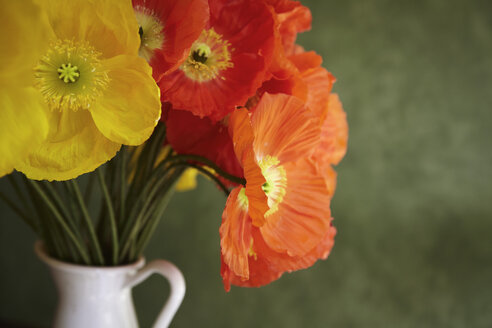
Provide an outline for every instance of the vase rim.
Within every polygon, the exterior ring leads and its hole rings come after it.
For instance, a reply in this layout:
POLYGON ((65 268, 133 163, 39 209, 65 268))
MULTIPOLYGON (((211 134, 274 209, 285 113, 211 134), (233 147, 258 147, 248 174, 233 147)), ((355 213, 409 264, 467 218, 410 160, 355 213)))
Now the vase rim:
POLYGON ((70 263, 59 260, 52 257, 47 254, 43 241, 39 240, 34 243, 34 249, 36 254, 40 259, 51 267, 68 271, 75 271, 79 272, 84 271, 90 271, 99 270, 109 272, 116 272, 120 271, 122 272, 130 270, 137 270, 144 266, 145 262, 145 258, 141 257, 136 261, 132 263, 123 265, 113 266, 92 266, 70 263))

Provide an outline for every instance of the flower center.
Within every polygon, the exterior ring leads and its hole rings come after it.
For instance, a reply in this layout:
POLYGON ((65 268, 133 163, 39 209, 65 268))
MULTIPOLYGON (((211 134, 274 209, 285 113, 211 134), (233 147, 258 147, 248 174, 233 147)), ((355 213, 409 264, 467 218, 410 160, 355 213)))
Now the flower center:
POLYGON ((205 64, 209 57, 211 53, 211 51, 210 47, 205 44, 198 44, 196 48, 192 53, 193 60, 194 60, 203 64, 205 64))
POLYGON ((105 90, 109 82, 109 78, 106 71, 102 69, 99 59, 100 55, 95 49, 86 42, 75 42, 71 40, 56 40, 51 46, 46 54, 41 59, 38 64, 34 69, 35 84, 52 110, 71 110, 88 109, 105 90))
POLYGON ((164 42, 163 25, 158 17, 154 13, 153 11, 145 7, 141 6, 135 6, 135 12, 136 18, 139 25, 139 33, 141 41, 139 51, 139 55, 146 60, 150 62, 153 56, 155 50, 162 49, 164 42))
POLYGON ((278 206, 282 201, 284 196, 285 196, 287 184, 287 178, 285 170, 279 163, 278 158, 269 156, 269 155, 259 161, 259 165, 263 175, 266 181, 262 187, 263 190, 267 196, 267 198, 269 209, 265 214, 265 218, 274 213, 278 210, 278 206))
MULTIPOLYGON (((202 31, 202 32, 197 41, 192 45, 189 56, 186 61, 182 64, 180 68, 189 78, 198 82, 204 82, 209 81, 217 77, 221 71, 225 70, 234 66, 231 60, 231 54, 230 43, 227 41, 222 39, 221 35, 215 32, 213 28, 202 31)), ((221 76, 221 79, 225 80, 225 77, 221 76)))
POLYGON ((69 64, 62 64, 62 66, 57 70, 59 74, 59 78, 63 80, 66 83, 73 83, 77 81, 80 74, 77 66, 72 66, 71 63, 67 63, 69 64))

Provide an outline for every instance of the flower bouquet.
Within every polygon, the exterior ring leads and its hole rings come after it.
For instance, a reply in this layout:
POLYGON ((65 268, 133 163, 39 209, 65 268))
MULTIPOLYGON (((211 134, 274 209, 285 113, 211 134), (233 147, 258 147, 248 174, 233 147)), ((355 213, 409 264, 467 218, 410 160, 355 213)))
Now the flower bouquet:
POLYGON ((295 44, 297 34, 311 28, 310 10, 295 0, 69 0, 34 0, 2 1, 1 19, 4 32, 1 36, 0 88, 0 176, 7 175, 14 195, 0 195, 43 241, 38 250, 43 258, 80 267, 120 268, 138 263, 164 212, 173 192, 191 187, 197 174, 205 175, 227 195, 220 229, 221 273, 225 289, 229 292, 231 286, 258 287, 276 280, 284 273, 309 267, 330 254, 336 232, 331 220, 330 202, 335 190, 336 174, 333 168, 345 155, 348 129, 339 96, 331 92, 335 78, 321 66, 322 57, 295 44))

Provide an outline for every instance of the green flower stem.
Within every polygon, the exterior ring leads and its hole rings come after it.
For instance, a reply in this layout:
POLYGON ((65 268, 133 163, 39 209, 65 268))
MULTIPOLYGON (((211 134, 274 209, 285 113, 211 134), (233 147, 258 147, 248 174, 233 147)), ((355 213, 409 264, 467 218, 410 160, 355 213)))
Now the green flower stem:
POLYGON ((154 167, 156 159, 157 159, 159 152, 159 148, 161 148, 163 143, 166 136, 166 126, 163 124, 158 124, 156 127, 155 137, 152 139, 149 145, 149 149, 150 157, 147 162, 145 167, 146 171, 147 172, 151 172, 154 167))
POLYGON ((154 199, 154 197, 162 186, 163 188, 166 182, 167 175, 171 170, 167 170, 163 176, 158 179, 154 184, 147 185, 146 189, 151 188, 150 192, 143 192, 137 201, 139 204, 145 197, 145 200, 140 212, 135 221, 133 221, 133 229, 131 225, 129 225, 125 228, 131 228, 130 232, 125 234, 124 238, 121 239, 125 241, 120 256, 120 261, 124 259, 128 252, 132 242, 138 235, 139 229, 145 214, 149 206, 154 199))
POLYGON ((120 244, 123 244, 123 240, 127 240, 131 228, 135 225, 136 219, 134 220, 137 216, 137 212, 139 208, 139 204, 143 202, 156 182, 162 180, 166 175, 166 171, 163 166, 158 166, 154 171, 143 188, 143 190, 140 190, 135 187, 135 180, 133 180, 131 185, 130 198, 126 201, 130 204, 133 204, 128 217, 121 223, 124 223, 123 232, 120 236, 120 244), (134 193, 131 191, 138 191, 138 196, 135 200, 131 195, 134 193))
POLYGON ((24 208, 26 209, 30 208, 29 205, 29 203, 24 194, 21 190, 14 177, 13 174, 6 175, 9 182, 14 189, 18 198, 20 199, 23 204, 24 208))
POLYGON ((126 207, 127 185, 127 176, 126 172, 127 168, 127 151, 125 146, 124 145, 121 151, 121 158, 119 158, 120 164, 121 162, 120 171, 120 208, 119 219, 121 223, 125 218, 126 207))
POLYGON ((86 204, 90 204, 91 200, 95 177, 94 174, 88 174, 88 180, 87 185, 84 192, 84 201, 86 204))
POLYGON ((152 179, 148 178, 155 172, 155 161, 158 155, 158 149, 161 147, 166 135, 166 129, 164 124, 158 124, 152 136, 145 144, 138 155, 138 160, 135 166, 134 173, 131 183, 129 194, 127 201, 132 202, 134 198, 139 196, 139 191, 152 179))
POLYGON ((51 183, 45 181, 41 182, 42 183, 44 187, 48 192, 51 197, 54 201, 55 204, 61 212, 62 215, 64 216, 70 227, 76 236, 79 240, 82 240, 79 229, 77 227, 72 216, 65 205, 65 204, 60 197, 58 192, 56 190, 51 183))
POLYGON ((60 232, 58 228, 58 224, 56 220, 53 220, 52 216, 48 216, 44 219, 48 222, 47 227, 51 236, 50 238, 53 242, 54 247, 55 251, 56 257, 57 258, 64 261, 66 260, 66 249, 68 248, 65 244, 64 240, 63 239, 63 233, 60 232))
POLYGON ((174 161, 193 161, 201 163, 211 168, 218 174, 226 179, 230 180, 230 181, 238 184, 245 185, 247 181, 243 178, 241 178, 230 174, 219 167, 212 161, 204 157, 195 155, 175 155, 169 160, 174 161))
POLYGON ((92 242, 97 259, 100 265, 104 265, 104 260, 99 243, 99 242, 95 233, 94 227, 86 206, 85 204, 79 188, 75 180, 70 180, 71 183, 75 192, 76 197, 78 201, 80 209, 81 209, 83 217, 87 226, 90 237, 92 240, 92 242))
POLYGON ((56 253, 52 238, 51 238, 48 230, 48 226, 46 218, 50 218, 51 214, 47 212, 48 210, 45 203, 44 205, 37 193, 32 186, 28 181, 26 177, 22 175, 21 178, 30 201, 33 206, 35 215, 33 217, 37 218, 38 225, 41 238, 44 242, 47 250, 49 254, 54 254, 56 253))
POLYGON ((109 193, 101 168, 96 169, 101 189, 103 193, 108 211, 109 221, 111 230, 112 242, 112 247, 113 251, 112 256, 113 264, 116 265, 118 261, 119 246, 118 239, 118 233, 117 229, 115 216, 113 207, 109 193))
MULTIPOLYGON (((158 190, 156 195, 145 210, 143 215, 140 220, 136 220, 135 225, 136 225, 135 230, 138 231, 135 238, 133 238, 131 244, 128 258, 130 262, 136 259, 135 254, 137 254, 137 244, 140 238, 143 231, 148 224, 149 221, 152 221, 152 219, 159 207, 162 198, 166 197, 169 186, 173 183, 169 182, 173 180, 172 175, 158 190)), ((173 175, 177 174, 173 171, 173 175)), ((179 176, 181 174, 182 170, 178 175, 179 176)))
POLYGON ((56 220, 67 234, 71 241, 73 242, 84 261, 89 266, 91 262, 87 254, 81 245, 80 241, 76 237, 75 235, 68 226, 54 204, 52 202, 46 194, 35 181, 29 180, 29 182, 53 214, 56 220))
POLYGON ((142 232, 136 246, 136 250, 134 255, 132 259, 136 259, 140 256, 150 240, 154 233, 157 227, 160 220, 164 213, 171 198, 174 193, 174 188, 179 177, 182 171, 174 180, 162 199, 159 204, 158 208, 157 208, 153 217, 145 227, 142 232))
POLYGON ((176 162, 178 163, 173 163, 170 167, 170 168, 175 167, 182 167, 182 166, 195 168, 196 169, 206 176, 212 180, 219 186, 226 196, 227 197, 228 197, 230 192, 229 190, 218 177, 208 170, 201 166, 197 164, 186 162, 176 162))
MULTIPOLYGON (((38 183, 46 192, 48 197, 50 197, 53 202, 53 205, 57 208, 64 220, 72 230, 74 234, 78 240, 82 240, 79 233, 78 229, 74 226, 71 218, 69 213, 51 183, 44 181, 39 181, 38 183)), ((58 228, 58 224, 54 222, 50 224, 49 223, 48 227, 54 235, 53 239, 56 245, 57 242, 58 247, 61 251, 59 258, 62 260, 67 260, 67 252, 69 252, 69 247, 66 239, 64 238, 64 234, 58 228)))
MULTIPOLYGON (((69 200, 70 210, 73 215, 73 222, 75 227, 77 227, 76 230, 81 237, 81 232, 79 228, 80 222, 80 216, 78 208, 78 203, 75 197, 75 192, 72 186, 68 181, 64 181, 63 184, 62 184, 65 190, 68 200, 69 200)), ((83 239, 82 236, 81 239, 83 239)))
POLYGON ((138 159, 135 174, 133 180, 133 185, 138 188, 143 186, 148 179, 149 172, 151 172, 153 167, 152 156, 155 154, 152 154, 153 144, 159 139, 161 132, 161 126, 163 125, 158 124, 149 140, 145 143, 138 157, 138 159))

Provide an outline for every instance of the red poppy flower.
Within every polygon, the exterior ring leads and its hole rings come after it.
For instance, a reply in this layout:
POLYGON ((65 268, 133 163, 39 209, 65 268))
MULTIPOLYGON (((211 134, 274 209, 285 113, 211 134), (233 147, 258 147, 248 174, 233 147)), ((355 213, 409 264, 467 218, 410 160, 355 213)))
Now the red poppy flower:
MULTIPOLYGON (((231 137, 228 132, 228 128, 225 121, 212 122, 209 118, 200 118, 187 111, 170 109, 168 107, 165 111, 165 119, 167 130, 167 139, 169 143, 176 152, 182 154, 190 154, 202 156, 212 161, 225 171, 236 176, 242 177, 243 171, 235 155, 231 137)), ((227 179, 226 184, 232 185, 227 179)))
POLYGON ((162 76, 166 72, 177 68, 186 58, 192 44, 200 34, 209 18, 208 0, 132 0, 137 20, 140 26, 141 45, 139 51, 140 55, 148 61, 152 67, 154 79, 158 81, 162 76))
POLYGON ((188 57, 178 70, 165 75, 160 84, 163 100, 171 102, 175 108, 187 110, 200 117, 209 116, 212 120, 217 121, 223 118, 237 106, 244 105, 266 78, 267 70, 271 60, 274 44, 274 18, 270 7, 259 1, 239 0, 230 2, 215 0, 210 0, 210 21, 197 40, 193 43, 188 57))
POLYGON ((319 119, 305 107, 303 102, 297 98, 283 94, 273 95, 265 93, 252 113, 244 109, 238 110, 231 115, 230 130, 233 136, 235 151, 243 166, 247 183, 245 189, 236 189, 230 196, 223 215, 223 222, 221 228, 221 241, 223 261, 226 268, 222 270, 224 281, 236 284, 256 286, 267 283, 279 277, 282 272, 295 270, 309 266, 319 258, 325 257, 331 248, 334 234, 329 206, 332 193, 318 167, 310 158, 313 152, 319 145, 321 133, 319 119), (250 258, 253 253, 254 262, 250 258))

